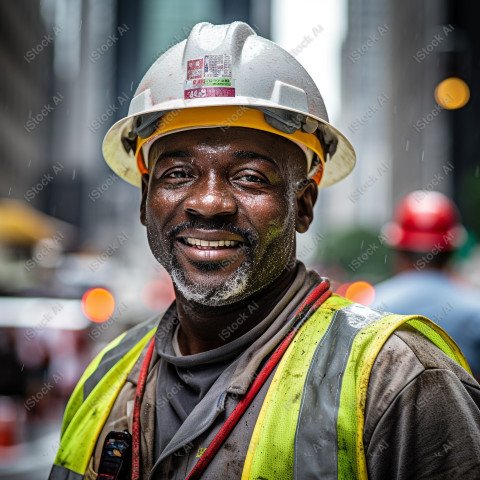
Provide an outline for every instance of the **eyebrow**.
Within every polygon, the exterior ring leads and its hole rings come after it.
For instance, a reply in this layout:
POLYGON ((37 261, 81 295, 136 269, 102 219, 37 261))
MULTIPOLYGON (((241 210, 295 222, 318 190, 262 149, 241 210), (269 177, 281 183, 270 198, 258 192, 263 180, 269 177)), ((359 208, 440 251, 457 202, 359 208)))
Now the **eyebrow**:
MULTIPOLYGON (((181 150, 172 150, 161 153, 158 157, 156 157, 152 158, 153 165, 155 165, 165 158, 186 158, 191 156, 187 151, 181 150)), ((151 157, 149 154, 149 162, 150 164, 150 159, 151 157)))
POLYGON ((190 157, 189 153, 183 150, 170 150, 172 151, 167 151, 160 154, 156 160, 157 162, 165 158, 183 158, 190 157))
POLYGON ((240 159, 261 159, 271 163, 276 166, 278 166, 276 162, 270 157, 269 156, 252 151, 247 151, 241 150, 243 151, 238 151, 234 153, 234 157, 240 159))
MULTIPOLYGON (((234 158, 241 159, 261 159, 266 161, 278 167, 277 163, 270 157, 266 155, 257 152, 246 150, 237 151, 233 154, 234 158)), ((161 153, 154 161, 156 165, 162 160, 166 158, 186 158, 191 157, 190 153, 184 150, 172 150, 161 153)))

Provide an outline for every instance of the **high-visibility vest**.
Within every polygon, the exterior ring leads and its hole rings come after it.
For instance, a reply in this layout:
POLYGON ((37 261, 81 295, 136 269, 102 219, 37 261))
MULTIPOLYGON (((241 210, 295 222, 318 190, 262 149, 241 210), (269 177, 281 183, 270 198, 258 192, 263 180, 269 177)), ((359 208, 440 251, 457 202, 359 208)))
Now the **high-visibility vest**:
MULTIPOLYGON (((279 363, 259 413, 248 448, 241 480, 268 478, 279 480, 326 478, 351 479, 368 479, 363 442, 364 413, 370 374, 374 362, 383 345, 394 331, 405 324, 418 331, 469 372, 469 367, 459 348, 442 329, 424 317, 379 313, 334 294, 320 306, 300 329, 279 363)), ((93 361, 82 376, 67 405, 63 423, 60 445, 49 480, 78 480, 82 479, 94 451, 95 445, 112 407, 130 372, 157 328, 158 320, 137 326, 108 345, 93 361)))

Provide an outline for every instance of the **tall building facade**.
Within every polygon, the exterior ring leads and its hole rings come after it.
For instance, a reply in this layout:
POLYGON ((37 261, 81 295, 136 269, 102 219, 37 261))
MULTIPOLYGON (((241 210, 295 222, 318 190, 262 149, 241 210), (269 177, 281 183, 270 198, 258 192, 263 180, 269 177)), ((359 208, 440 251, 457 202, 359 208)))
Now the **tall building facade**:
POLYGON ((359 224, 376 228, 390 216, 395 202, 404 194, 414 189, 437 189, 450 194, 454 175, 439 182, 437 173, 449 168, 449 141, 447 115, 436 103, 434 95, 435 86, 445 75, 443 66, 438 60, 440 51, 450 43, 445 1, 405 2, 370 0, 348 1, 348 30, 342 53, 342 120, 343 128, 357 150, 358 162, 353 175, 332 196, 343 211, 342 216, 345 224, 359 224), (439 34, 443 37, 444 46, 438 44, 439 34))

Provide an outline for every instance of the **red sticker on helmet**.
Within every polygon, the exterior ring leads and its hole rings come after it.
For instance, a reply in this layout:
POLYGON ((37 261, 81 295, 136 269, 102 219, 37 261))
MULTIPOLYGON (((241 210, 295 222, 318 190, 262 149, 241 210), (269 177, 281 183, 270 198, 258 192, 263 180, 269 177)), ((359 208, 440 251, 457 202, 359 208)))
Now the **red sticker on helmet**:
POLYGON ((187 80, 204 77, 203 76, 203 72, 204 62, 202 57, 201 59, 189 60, 187 63, 187 80))

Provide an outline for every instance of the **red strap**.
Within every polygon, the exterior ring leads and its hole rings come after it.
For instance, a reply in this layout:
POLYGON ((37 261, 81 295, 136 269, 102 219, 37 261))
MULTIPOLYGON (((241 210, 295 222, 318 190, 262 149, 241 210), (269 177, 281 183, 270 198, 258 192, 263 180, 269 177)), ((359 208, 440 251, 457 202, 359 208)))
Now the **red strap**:
POLYGON ((148 370, 150 365, 154 349, 154 336, 150 341, 144 358, 142 363, 135 394, 133 415, 132 424, 132 467, 131 480, 140 480, 140 464, 141 450, 140 452, 141 439, 140 435, 141 429, 140 421, 141 405, 145 389, 145 386, 148 374, 148 370))
POLYGON ((297 322, 271 356, 262 369, 243 398, 239 402, 231 414, 224 423, 200 458, 186 478, 185 480, 194 480, 199 479, 226 439, 245 412, 280 360, 301 326, 308 317, 309 313, 317 309, 331 294, 328 281, 322 281, 307 297, 297 310, 294 316, 300 316, 300 322, 297 322))

